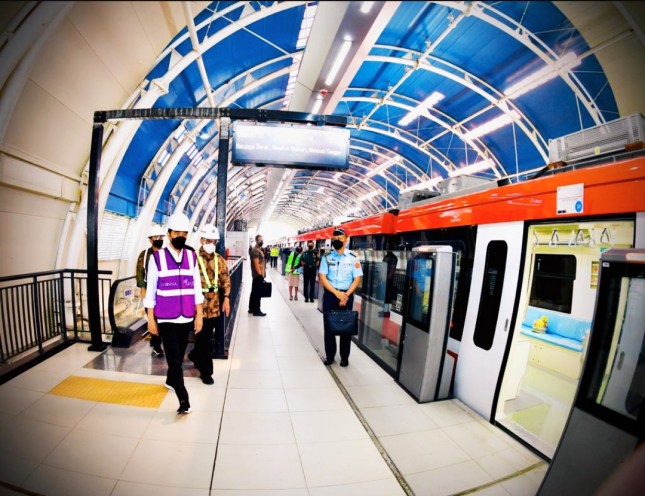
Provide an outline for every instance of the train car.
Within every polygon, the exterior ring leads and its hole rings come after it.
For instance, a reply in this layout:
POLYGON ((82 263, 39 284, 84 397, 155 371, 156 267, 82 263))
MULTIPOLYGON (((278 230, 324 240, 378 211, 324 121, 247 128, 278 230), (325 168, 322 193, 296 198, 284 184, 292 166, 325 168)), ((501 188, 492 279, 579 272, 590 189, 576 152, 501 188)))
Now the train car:
MULTIPOLYGON (((404 209, 343 224, 350 233, 350 247, 362 259, 365 274, 356 309, 360 310, 360 332, 354 341, 398 381, 406 343, 406 311, 410 311, 410 262, 421 247, 436 246, 450 247, 456 253, 448 334, 444 348, 451 395, 514 436, 548 460, 552 458, 572 407, 588 345, 596 295, 601 253, 611 248, 645 248, 645 156, 641 150, 548 170, 539 176, 523 182, 500 185, 493 181, 489 186, 451 192, 412 204, 404 209)), ((332 227, 299 235, 298 240, 315 239, 319 244, 330 238, 332 227)), ((418 300, 427 306, 429 294, 418 300)))

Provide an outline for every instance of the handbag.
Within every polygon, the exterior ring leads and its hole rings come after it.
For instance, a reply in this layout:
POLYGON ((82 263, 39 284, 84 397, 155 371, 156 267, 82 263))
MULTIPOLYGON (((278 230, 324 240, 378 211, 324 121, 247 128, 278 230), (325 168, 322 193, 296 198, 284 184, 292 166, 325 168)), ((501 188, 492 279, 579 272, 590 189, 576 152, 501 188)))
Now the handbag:
POLYGON ((358 312, 353 310, 330 310, 323 313, 324 331, 334 335, 358 335, 358 312))
POLYGON ((262 281, 262 282, 259 286, 259 297, 262 298, 266 298, 271 297, 272 291, 272 283, 267 281, 262 281))

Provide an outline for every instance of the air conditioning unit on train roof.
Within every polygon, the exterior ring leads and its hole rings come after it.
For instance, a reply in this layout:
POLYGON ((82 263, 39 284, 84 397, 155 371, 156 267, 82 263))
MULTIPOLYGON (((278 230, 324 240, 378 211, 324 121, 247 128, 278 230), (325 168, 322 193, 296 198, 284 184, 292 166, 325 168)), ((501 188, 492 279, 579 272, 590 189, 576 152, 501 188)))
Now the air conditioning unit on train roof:
POLYGON ((433 190, 427 189, 419 189, 417 190, 412 190, 400 193, 399 197, 399 201, 398 208, 403 209, 408 208, 411 204, 436 197, 441 193, 433 190))
POLYGON ((549 141, 549 163, 552 164, 560 162, 569 163, 601 155, 642 147, 642 143, 645 142, 645 119, 642 114, 637 113, 632 115, 589 128, 549 141))
POLYGON ((470 175, 463 174, 454 177, 450 177, 438 183, 438 187, 439 191, 442 196, 453 193, 462 192, 465 190, 486 185, 487 186, 496 186, 495 182, 488 179, 470 175))

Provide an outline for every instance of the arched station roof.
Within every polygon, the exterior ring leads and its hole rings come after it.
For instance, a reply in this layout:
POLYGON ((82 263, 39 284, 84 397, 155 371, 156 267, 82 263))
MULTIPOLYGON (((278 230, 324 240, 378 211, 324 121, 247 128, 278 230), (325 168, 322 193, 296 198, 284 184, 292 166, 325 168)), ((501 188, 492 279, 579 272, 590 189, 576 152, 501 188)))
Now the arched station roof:
MULTIPOLYGON (((628 62, 611 65, 603 56, 628 42, 638 47, 631 60, 642 61, 643 37, 639 20, 642 8, 629 10, 621 2, 582 2, 590 13, 611 10, 613 22, 590 30, 583 6, 572 6, 576 2, 366 2, 254 1, 244 2, 47 2, 37 6, 27 1, 14 19, 28 20, 47 7, 48 17, 82 36, 113 74, 118 73, 118 52, 136 51, 136 41, 145 38, 158 47, 162 31, 174 35, 154 57, 142 80, 121 84, 123 91, 103 100, 85 96, 97 111, 111 108, 222 107, 285 110, 348 116, 350 132, 350 171, 344 172, 228 166, 227 227, 238 221, 260 228, 273 221, 299 230, 327 225, 340 216, 366 216, 397 207, 401 193, 416 188, 436 189, 437 182, 453 175, 470 174, 492 179, 524 180, 549 163, 549 140, 621 117, 625 109, 641 111, 642 100, 620 103, 618 97, 621 67, 628 62)), ((154 120, 109 125, 104 150, 101 195, 105 210, 135 218, 144 213, 148 220, 163 224, 166 216, 180 208, 198 225, 214 221, 217 179, 218 123, 214 121, 154 120)), ((7 83, 11 69, 0 74, 7 83)))

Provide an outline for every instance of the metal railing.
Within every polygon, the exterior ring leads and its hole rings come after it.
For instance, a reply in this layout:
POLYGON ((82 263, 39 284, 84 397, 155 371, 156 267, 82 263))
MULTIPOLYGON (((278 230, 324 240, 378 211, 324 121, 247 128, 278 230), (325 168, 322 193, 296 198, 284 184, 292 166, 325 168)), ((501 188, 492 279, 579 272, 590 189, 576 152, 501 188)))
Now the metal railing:
MULTIPOLYGON (((83 342, 83 333, 90 333, 87 318, 86 292, 87 271, 79 269, 64 269, 60 270, 8 276, 0 278, 0 367, 19 356, 31 352, 44 353, 46 344, 52 341, 66 342, 71 338, 83 342)), ((107 324, 108 306, 110 278, 99 278, 100 288, 100 306, 104 317, 101 322, 102 332, 108 335, 112 331, 107 324)), ((99 275, 111 275, 112 271, 99 271, 99 275)))
POLYGON ((228 350, 232 336, 235 321, 240 305, 239 301, 241 293, 242 278, 243 272, 243 260, 239 258, 235 260, 229 260, 229 271, 231 282, 231 292, 230 296, 231 312, 228 319, 226 319, 225 340, 225 349, 228 350))
MULTIPOLYGON (((75 269, 60 270, 0 277, 0 378, 10 367, 2 370, 6 365, 35 360, 50 349, 71 342, 91 342, 87 304, 87 270, 75 269)), ((145 316, 139 293, 136 289, 135 276, 113 281, 108 277, 99 277, 99 301, 101 334, 108 337, 117 332, 124 332, 134 323, 145 316)), ((241 291, 243 259, 229 260, 229 269, 231 280, 231 314, 225 321, 225 349, 229 347, 238 310, 241 291)), ((99 276, 110 276, 113 271, 99 271, 99 276)))

